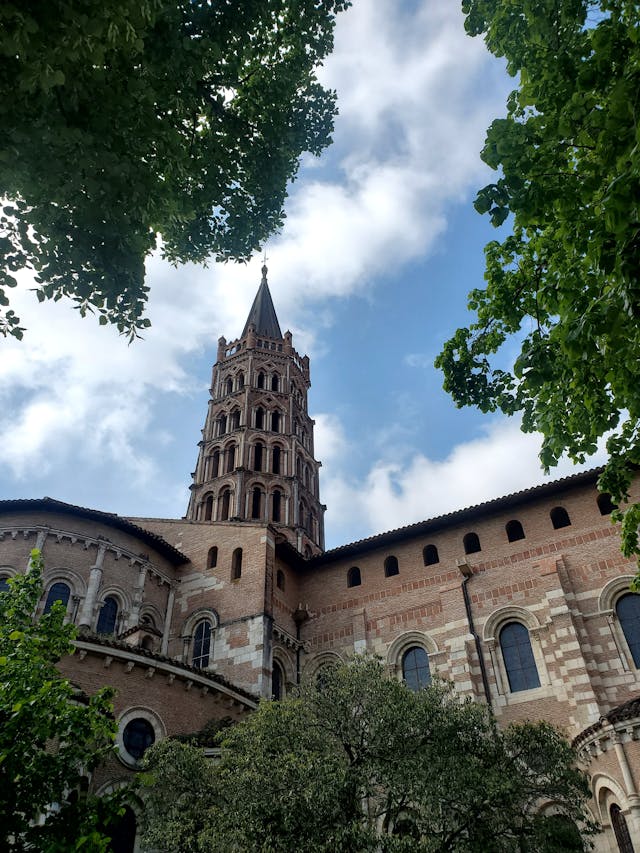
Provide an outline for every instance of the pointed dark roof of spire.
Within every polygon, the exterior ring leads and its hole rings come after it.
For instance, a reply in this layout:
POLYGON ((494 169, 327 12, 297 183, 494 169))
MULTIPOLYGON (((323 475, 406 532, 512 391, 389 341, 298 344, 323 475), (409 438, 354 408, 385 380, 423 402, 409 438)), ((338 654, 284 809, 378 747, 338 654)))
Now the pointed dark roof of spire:
POLYGON ((282 339, 282 335, 270 292, 267 281, 267 267, 263 264, 262 271, 262 279, 244 328, 241 337, 245 337, 251 324, 255 326, 257 334, 274 339, 282 339))

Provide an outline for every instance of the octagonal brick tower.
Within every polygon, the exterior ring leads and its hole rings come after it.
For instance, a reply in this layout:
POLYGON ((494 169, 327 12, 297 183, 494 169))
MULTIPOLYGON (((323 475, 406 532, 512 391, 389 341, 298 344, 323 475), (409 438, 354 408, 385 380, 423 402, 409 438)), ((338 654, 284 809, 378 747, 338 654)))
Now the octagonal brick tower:
POLYGON ((298 354, 293 347, 291 331, 282 335, 267 282, 267 267, 263 265, 261 283, 241 336, 229 344, 223 336, 218 341, 217 360, 213 368, 209 402, 187 514, 189 520, 213 522, 251 520, 271 523, 302 555, 311 556, 324 550, 324 507, 319 501, 318 473, 320 463, 314 459, 314 422, 307 413, 307 393, 310 386, 309 359, 298 354))

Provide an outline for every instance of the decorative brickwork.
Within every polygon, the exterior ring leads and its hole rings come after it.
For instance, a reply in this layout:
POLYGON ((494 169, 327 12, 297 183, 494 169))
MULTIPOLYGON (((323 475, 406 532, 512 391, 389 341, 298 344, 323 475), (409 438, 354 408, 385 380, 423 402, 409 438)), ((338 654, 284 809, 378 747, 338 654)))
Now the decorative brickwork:
MULTIPOLYGON (((626 824, 632 842, 640 852, 640 600, 628 591, 636 567, 620 554, 618 531, 596 489, 597 472, 589 472, 323 552, 323 510, 318 491, 318 465, 313 456, 313 422, 308 415, 309 362, 294 351, 290 332, 281 335, 264 271, 261 286, 241 337, 229 344, 221 337, 187 516, 183 519, 126 519, 48 499, 0 501, 0 580, 26 570, 31 548, 41 548, 46 567, 43 607, 52 588, 68 591, 67 614, 81 628, 76 654, 61 663, 61 671, 88 693, 107 683, 117 688, 115 711, 121 724, 120 756, 93 776, 92 787, 99 791, 129 778, 136 759, 127 753, 121 731, 132 720, 142 720, 156 738, 199 730, 212 719, 240 719, 275 691, 280 697, 301 680, 351 654, 366 651, 382 656, 392 677, 411 679, 416 685, 435 675, 451 681, 460 695, 490 704, 499 722, 541 718, 560 726, 575 743, 593 786, 592 813, 605 829, 595 842, 598 853, 618 850, 614 829, 626 824)), ((640 498, 640 481, 635 482, 632 499, 640 498)))

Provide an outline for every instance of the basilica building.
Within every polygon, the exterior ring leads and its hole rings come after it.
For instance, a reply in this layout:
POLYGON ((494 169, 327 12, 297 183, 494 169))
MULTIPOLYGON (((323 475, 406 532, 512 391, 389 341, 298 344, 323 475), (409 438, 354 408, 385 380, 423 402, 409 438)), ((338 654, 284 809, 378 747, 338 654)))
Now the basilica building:
MULTIPOLYGON (((597 471, 582 473, 468 508, 461 492, 460 510, 325 551, 324 508, 320 498, 313 422, 308 413, 310 361, 295 350, 291 332, 282 333, 269 290, 266 267, 242 334, 231 342, 220 337, 186 515, 181 519, 130 518, 63 503, 51 498, 0 501, 0 589, 8 577, 26 570, 31 549, 41 549, 46 567, 42 612, 61 600, 79 631, 76 654, 60 663, 63 673, 86 694, 107 684, 117 689, 118 757, 94 774, 91 784, 98 793, 129 779, 148 745, 163 737, 199 731, 215 719, 241 720, 264 698, 280 698, 305 678, 357 651, 375 653, 386 661, 390 675, 417 689, 436 676, 452 681, 458 693, 489 705, 499 722, 545 719, 559 726, 574 743, 592 786, 591 810, 604 831, 594 841, 598 853, 640 853, 640 597, 628 590, 636 567, 620 554, 618 527, 611 522, 612 500, 596 491, 597 471)), ((126 816, 131 850, 135 848, 135 813, 126 816)), ((632 499, 640 500, 637 482, 632 499)))

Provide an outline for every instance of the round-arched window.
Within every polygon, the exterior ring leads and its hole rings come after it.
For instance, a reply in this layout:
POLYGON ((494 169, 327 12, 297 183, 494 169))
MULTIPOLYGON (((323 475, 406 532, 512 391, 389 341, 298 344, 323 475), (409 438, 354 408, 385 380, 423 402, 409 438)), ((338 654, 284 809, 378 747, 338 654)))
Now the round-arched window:
POLYGON ((67 606, 71 593, 70 588, 65 582, 55 582, 50 589, 46 601, 44 609, 45 614, 49 613, 55 602, 59 601, 65 607, 67 606))
POLYGON ((96 630, 98 634, 102 634, 109 635, 115 632, 118 610, 118 601, 112 596, 108 596, 104 601, 100 611, 96 630))
POLYGON ((202 620, 197 625, 194 634, 192 665, 197 668, 206 668, 209 664, 211 641, 211 626, 210 622, 206 620, 202 620))
POLYGON ((155 741, 155 732, 153 727, 149 721, 142 717, 136 717, 128 722, 123 731, 123 743, 126 750, 132 758, 138 761, 142 758, 145 752, 155 741))
POLYGON ((413 646, 404 653, 402 660, 402 672, 405 683, 409 689, 416 691, 428 686, 431 681, 431 675, 429 665, 428 653, 421 646, 413 646))

